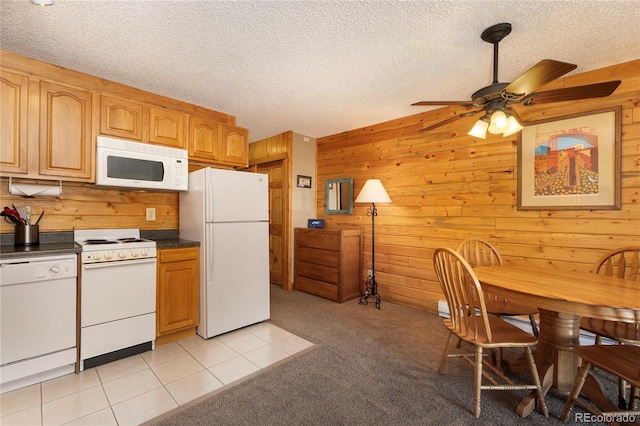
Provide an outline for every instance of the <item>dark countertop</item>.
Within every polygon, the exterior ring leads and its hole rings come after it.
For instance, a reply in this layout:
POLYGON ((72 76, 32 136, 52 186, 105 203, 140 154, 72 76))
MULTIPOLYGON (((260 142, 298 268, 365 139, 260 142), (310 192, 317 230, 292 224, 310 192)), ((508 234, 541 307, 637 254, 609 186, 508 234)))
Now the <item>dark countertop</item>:
POLYGON ((75 254, 79 253, 82 249, 72 241, 69 242, 39 243, 41 244, 23 246, 19 245, 0 245, 0 258, 5 259, 9 259, 29 257, 75 254))
MULTIPOLYGON (((50 233, 40 233, 39 240, 39 244, 25 246, 21 245, 14 245, 13 238, 4 238, 0 239, 0 258, 4 259, 71 254, 77 254, 81 252, 81 247, 73 242, 73 232, 54 232, 50 233)), ((200 246, 200 242, 196 241, 182 239, 178 237, 178 231, 141 231, 141 237, 155 240, 157 249, 200 246)))
POLYGON ((175 248, 187 247, 196 246, 200 246, 200 242, 196 241, 188 240, 177 238, 169 238, 165 239, 156 239, 156 249, 175 248))

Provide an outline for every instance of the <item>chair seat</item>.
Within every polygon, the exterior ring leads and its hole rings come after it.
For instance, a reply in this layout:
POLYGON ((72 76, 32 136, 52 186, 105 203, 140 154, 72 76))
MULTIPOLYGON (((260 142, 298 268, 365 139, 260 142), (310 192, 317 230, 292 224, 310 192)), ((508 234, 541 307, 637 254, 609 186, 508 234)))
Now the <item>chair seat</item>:
POLYGON ((485 298, 485 304, 487 312, 493 315, 503 316, 530 315, 538 314, 537 308, 516 303, 502 299, 491 299, 485 298))
POLYGON ((583 317, 580 324, 580 328, 595 334, 611 339, 620 341, 629 344, 640 345, 640 326, 636 323, 627 323, 583 317))
POLYGON ((592 346, 580 346, 575 348, 575 352, 585 361, 599 368, 617 376, 640 388, 640 347, 629 345, 594 345, 592 346))
POLYGON ((477 338, 470 333, 469 334, 456 330, 453 326, 450 320, 445 320, 444 323, 450 331, 466 342, 486 348, 511 347, 522 347, 533 346, 537 344, 537 339, 526 332, 498 317, 487 316, 492 334, 492 339, 490 343, 486 331, 483 326, 479 328, 477 338))

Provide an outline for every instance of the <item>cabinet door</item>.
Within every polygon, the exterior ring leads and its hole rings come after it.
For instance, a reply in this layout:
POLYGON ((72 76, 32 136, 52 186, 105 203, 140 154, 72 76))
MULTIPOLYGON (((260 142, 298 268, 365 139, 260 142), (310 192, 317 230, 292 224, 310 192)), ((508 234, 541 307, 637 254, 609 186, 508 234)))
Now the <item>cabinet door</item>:
POLYGON ((221 143, 221 124, 208 119, 197 117, 190 117, 189 122, 189 158, 195 160, 221 162, 222 141, 221 143))
POLYGON ((142 141, 143 137, 143 127, 144 109, 143 104, 113 97, 102 95, 100 106, 100 134, 124 138, 133 140, 142 141))
POLYGON ((149 123, 150 127, 149 140, 150 143, 158 144, 180 149, 186 149, 186 141, 184 135, 186 116, 182 113, 161 108, 153 107, 149 107, 149 123))
POLYGON ((28 78, 23 76, 4 71, 0 71, 0 155, 0 172, 5 172, 22 174, 27 173, 27 151, 28 87, 28 78))
POLYGON ((226 163, 244 166, 248 166, 248 130, 243 128, 228 126, 222 126, 222 142, 223 156, 222 160, 226 163))
POLYGON ((197 247, 180 249, 165 249, 159 250, 158 270, 157 309, 157 327, 156 334, 159 335, 189 327, 195 327, 198 323, 198 270, 197 247))
POLYGON ((46 81, 40 81, 40 139, 39 152, 40 162, 39 175, 63 178, 72 180, 93 181, 92 160, 95 146, 92 135, 92 116, 93 94, 89 91, 72 88, 46 81))

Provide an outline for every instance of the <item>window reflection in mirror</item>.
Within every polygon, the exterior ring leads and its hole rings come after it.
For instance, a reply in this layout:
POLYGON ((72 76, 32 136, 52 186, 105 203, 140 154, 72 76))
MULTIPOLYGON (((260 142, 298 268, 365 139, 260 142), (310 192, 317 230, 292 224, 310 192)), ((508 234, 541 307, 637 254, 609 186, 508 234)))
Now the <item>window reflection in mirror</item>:
POLYGON ((353 214, 353 178, 341 178, 339 179, 329 179, 325 181, 325 213, 330 214, 353 214))

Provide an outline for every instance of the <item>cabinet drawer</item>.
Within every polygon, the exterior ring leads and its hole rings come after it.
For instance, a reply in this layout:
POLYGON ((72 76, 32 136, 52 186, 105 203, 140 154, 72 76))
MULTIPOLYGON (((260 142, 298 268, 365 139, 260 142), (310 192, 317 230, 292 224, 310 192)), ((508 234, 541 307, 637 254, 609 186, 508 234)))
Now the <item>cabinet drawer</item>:
POLYGON ((320 265, 316 263, 310 263, 298 260, 295 264, 295 272, 296 276, 301 276, 308 277, 331 283, 336 285, 340 282, 339 277, 339 272, 338 268, 329 266, 320 265))
POLYGON ((198 250, 197 247, 186 247, 188 248, 183 248, 161 249, 157 251, 158 261, 159 263, 168 262, 172 262, 188 260, 193 260, 197 259, 198 250))
POLYGON ((315 280, 311 278, 304 277, 296 275, 295 284, 296 291, 297 290, 305 292, 329 299, 334 301, 338 299, 338 287, 334 285, 321 281, 315 280))
POLYGON ((299 232, 296 235, 296 247, 307 247, 328 250, 339 251, 340 245, 340 233, 329 231, 318 231, 313 233, 299 232))
POLYGON ((297 247, 295 253, 296 260, 306 262, 337 268, 339 267, 339 252, 318 249, 306 247, 297 247))

